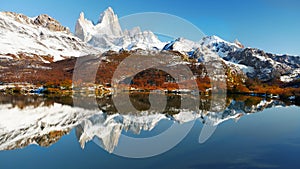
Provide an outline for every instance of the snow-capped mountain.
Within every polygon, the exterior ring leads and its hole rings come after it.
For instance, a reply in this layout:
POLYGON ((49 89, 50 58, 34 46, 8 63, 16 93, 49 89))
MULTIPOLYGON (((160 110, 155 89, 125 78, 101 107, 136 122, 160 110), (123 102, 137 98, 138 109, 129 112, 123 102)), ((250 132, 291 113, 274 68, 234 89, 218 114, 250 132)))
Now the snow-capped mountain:
POLYGON ((89 45, 85 44, 78 38, 72 35, 67 27, 62 26, 58 21, 47 15, 40 15, 36 17, 32 18, 28 17, 24 15, 11 12, 0 12, 0 58, 13 59, 26 59, 30 58, 47 62, 57 61, 71 57, 76 57, 90 53, 98 53, 98 51, 89 45))
POLYGON ((216 36, 207 36, 202 39, 198 42, 194 42, 183 38, 179 38, 174 41, 170 42, 164 46, 163 50, 167 50, 178 51, 200 62, 207 62, 213 55, 213 57, 217 56, 221 61, 238 72, 242 72, 246 75, 251 78, 256 78, 263 81, 268 81, 274 79, 280 79, 284 82, 290 82, 294 80, 299 79, 300 75, 298 70, 300 67, 300 57, 297 56, 279 55, 267 53, 261 50, 253 48, 245 48, 241 43, 237 41, 233 43, 224 40, 216 36))
POLYGON ((106 10, 101 14, 97 24, 95 25, 90 21, 86 19, 83 12, 80 13, 80 17, 77 21, 75 29, 75 35, 77 36, 85 42, 89 41, 96 36, 120 37, 124 34, 123 33, 120 26, 117 15, 115 15, 113 10, 111 9, 113 8, 109 8, 106 10))
POLYGON ((150 31, 143 31, 138 27, 131 29, 133 30, 128 30, 122 31, 117 16, 114 12, 110 7, 104 11, 100 16, 99 20, 95 26, 93 22, 88 20, 84 18, 84 13, 81 13, 79 18, 77 21, 75 29, 75 35, 85 42, 86 42, 104 51, 111 50, 118 51, 121 49, 129 50, 138 49, 138 48, 148 50, 157 49, 161 49, 164 44, 150 31))
POLYGON ((216 62, 214 61, 222 62, 228 66, 233 70, 238 73, 244 74, 246 75, 250 70, 251 72, 251 68, 245 65, 240 64, 233 62, 228 62, 224 59, 229 53, 237 51, 243 50, 243 46, 239 43, 231 43, 224 40, 216 36, 206 36, 208 37, 204 37, 198 42, 191 41, 183 38, 179 38, 174 41, 172 41, 165 45, 163 49, 164 50, 178 51, 183 54, 189 57, 190 58, 195 59, 199 62, 206 62, 204 63, 211 62, 216 62))
POLYGON ((242 47, 244 46, 239 43, 231 43, 224 40, 216 36, 207 36, 202 38, 199 42, 195 42, 184 38, 179 38, 174 41, 169 42, 169 43, 164 46, 163 50, 172 50, 176 51, 185 52, 189 55, 193 57, 194 51, 200 50, 204 50, 204 48, 206 48, 214 52, 220 56, 222 58, 228 55, 228 53, 233 52, 237 50, 244 48, 242 47))
POLYGON ((175 40, 168 43, 164 46, 163 50, 170 50, 184 52, 188 52, 186 53, 191 52, 196 50, 196 49, 201 47, 200 44, 190 40, 183 38, 179 38, 175 40))
POLYGON ((246 48, 238 41, 233 42, 228 42, 216 36, 208 36, 196 42, 180 37, 173 41, 169 42, 161 42, 155 34, 149 30, 144 31, 137 27, 127 30, 122 30, 118 18, 113 9, 109 7, 100 16, 96 24, 85 18, 84 13, 81 13, 76 23, 75 32, 74 36, 67 27, 62 26, 59 22, 47 15, 41 15, 31 18, 24 15, 10 12, 0 12, 0 60, 28 60, 32 59, 44 62, 51 62, 84 55, 89 54, 97 54, 111 50, 117 52, 125 50, 128 51, 142 51, 141 53, 151 54, 151 52, 164 51, 175 51, 181 53, 185 58, 192 59, 199 63, 212 62, 216 61, 221 62, 235 72, 249 78, 256 78, 262 81, 268 81, 278 79, 284 82, 289 82, 296 81, 300 76, 298 69, 300 69, 300 57, 294 56, 270 54, 258 49, 250 48, 246 48))
MULTIPOLYGON (((244 65, 253 70, 246 73, 248 77, 253 78, 257 78, 263 81, 266 81, 274 79, 278 79, 282 76, 291 76, 295 77, 297 72, 293 71, 295 69, 300 68, 299 65, 299 59, 298 60, 296 59, 300 57, 290 56, 290 58, 294 58, 295 62, 291 62, 287 64, 288 63, 275 58, 282 57, 278 55, 268 54, 261 50, 250 48, 245 48, 245 49, 232 52, 230 52, 225 58, 224 56, 224 60, 241 65, 244 65)), ((281 78, 282 80, 285 78, 281 78)))

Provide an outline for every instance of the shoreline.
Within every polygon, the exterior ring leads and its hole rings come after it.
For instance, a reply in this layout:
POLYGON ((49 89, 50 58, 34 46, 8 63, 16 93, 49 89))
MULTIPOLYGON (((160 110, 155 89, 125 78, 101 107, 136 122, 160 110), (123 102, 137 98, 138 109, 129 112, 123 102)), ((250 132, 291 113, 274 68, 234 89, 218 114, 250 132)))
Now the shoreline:
MULTIPOLYGON (((114 93, 114 89, 110 87, 103 87, 101 84, 101 87, 84 87, 80 89, 74 89, 70 88, 66 89, 58 88, 49 88, 39 87, 34 85, 30 85, 30 88, 23 88, 19 86, 2 88, 4 87, 0 85, 0 93, 15 95, 21 94, 22 95, 36 95, 49 96, 53 95, 58 96, 72 96, 77 94, 86 96, 93 95, 97 97, 102 96, 111 95, 114 93)), ((121 93, 130 93, 151 94, 149 93, 158 94, 184 95, 212 96, 212 94, 219 94, 234 95, 249 96, 267 98, 272 99, 285 100, 289 100, 291 101, 296 100, 300 100, 300 96, 296 94, 295 95, 291 94, 282 95, 282 94, 271 93, 265 92, 265 93, 253 91, 247 92, 239 92, 228 90, 224 93, 213 93, 209 90, 205 92, 198 90, 199 92, 198 94, 196 90, 191 90, 185 89, 181 90, 175 89, 157 89, 153 90, 149 89, 123 89, 116 92, 121 93)))

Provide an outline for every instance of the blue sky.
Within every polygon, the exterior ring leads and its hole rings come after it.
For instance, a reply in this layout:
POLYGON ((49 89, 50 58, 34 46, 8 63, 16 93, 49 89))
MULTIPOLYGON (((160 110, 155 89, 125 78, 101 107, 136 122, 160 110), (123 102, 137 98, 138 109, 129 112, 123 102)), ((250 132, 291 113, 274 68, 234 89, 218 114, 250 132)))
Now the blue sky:
POLYGON ((121 17, 136 13, 147 12, 160 12, 172 14, 185 19, 191 22, 208 35, 216 35, 228 41, 234 41, 236 38, 246 46, 259 48, 270 52, 300 55, 300 1, 294 0, 212 0, 154 0, 127 0, 129 1, 120 0, 46 0, 41 1, 35 0, 27 0, 25 1, 13 0, 2 1, 0 7, 0 11, 11 11, 21 13, 30 16, 35 16, 41 14, 48 14, 58 20, 64 25, 69 27, 74 31, 75 24, 80 12, 83 11, 86 17, 96 22, 98 20, 100 13, 108 7, 111 6, 120 18, 121 17))

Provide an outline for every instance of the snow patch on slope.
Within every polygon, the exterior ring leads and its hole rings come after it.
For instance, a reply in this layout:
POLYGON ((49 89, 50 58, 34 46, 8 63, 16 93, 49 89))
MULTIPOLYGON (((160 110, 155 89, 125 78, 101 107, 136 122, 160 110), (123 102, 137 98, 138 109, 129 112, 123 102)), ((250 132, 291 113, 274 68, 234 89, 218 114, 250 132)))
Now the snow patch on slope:
POLYGON ((230 65, 228 66, 232 65, 237 67, 241 70, 246 74, 249 73, 253 73, 254 72, 254 68, 250 66, 245 66, 247 65, 240 64, 233 62, 225 61, 225 60, 223 61, 227 64, 225 65, 230 65))
POLYGON ((281 76, 280 79, 282 82, 291 82, 300 78, 300 68, 296 68, 298 69, 293 70, 290 74, 281 76))
MULTIPOLYGON (((39 55, 53 57, 54 61, 61 60, 71 56, 78 57, 78 56, 88 54, 92 52, 96 53, 97 51, 90 46, 87 45, 81 41, 76 37, 69 33, 68 29, 65 28, 55 22, 55 24, 47 23, 41 19, 46 17, 46 14, 41 17, 30 18, 23 15, 19 14, 4 12, 0 12, 0 53, 5 55, 9 53, 17 55, 23 53, 29 55, 39 55)), ((55 20, 48 16, 47 16, 51 21, 55 20)))

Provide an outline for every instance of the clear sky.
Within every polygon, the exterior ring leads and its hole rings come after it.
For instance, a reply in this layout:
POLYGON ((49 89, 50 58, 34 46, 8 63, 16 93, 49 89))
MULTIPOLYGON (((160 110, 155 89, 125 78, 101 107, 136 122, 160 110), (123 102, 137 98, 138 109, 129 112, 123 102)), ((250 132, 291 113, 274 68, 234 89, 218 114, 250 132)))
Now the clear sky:
POLYGON ((96 22, 99 18, 99 14, 108 7, 111 6, 120 18, 121 17, 136 13, 145 12, 160 12, 167 13, 181 17, 191 22, 208 35, 216 35, 226 40, 231 41, 237 39, 242 42, 245 46, 254 47, 281 54, 285 53, 289 54, 300 55, 300 1, 296 0, 205 0, 114 0, 25 0, 27 1, 13 0, 5 1, 3 0, 0 5, 0 11, 11 11, 21 13, 30 16, 35 16, 41 14, 47 14, 53 17, 59 21, 65 26, 67 26, 74 30, 75 24, 80 12, 83 11, 87 18, 96 22))

